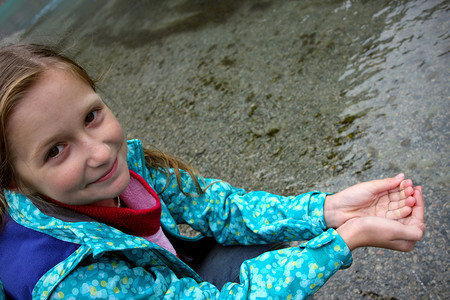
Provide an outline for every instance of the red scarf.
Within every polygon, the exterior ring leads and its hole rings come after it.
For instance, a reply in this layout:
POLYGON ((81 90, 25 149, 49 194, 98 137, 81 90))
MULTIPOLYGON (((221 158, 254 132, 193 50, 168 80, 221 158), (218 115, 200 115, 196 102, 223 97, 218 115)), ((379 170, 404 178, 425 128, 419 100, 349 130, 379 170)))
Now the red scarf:
POLYGON ((156 193, 141 176, 130 170, 130 176, 139 181, 142 185, 153 197, 156 201, 156 203, 152 208, 136 210, 125 207, 110 207, 90 205, 70 205, 45 197, 48 200, 61 206, 88 216, 102 223, 104 223, 120 230, 128 234, 139 236, 150 236, 156 234, 160 227, 161 209, 161 205, 159 197, 156 193))

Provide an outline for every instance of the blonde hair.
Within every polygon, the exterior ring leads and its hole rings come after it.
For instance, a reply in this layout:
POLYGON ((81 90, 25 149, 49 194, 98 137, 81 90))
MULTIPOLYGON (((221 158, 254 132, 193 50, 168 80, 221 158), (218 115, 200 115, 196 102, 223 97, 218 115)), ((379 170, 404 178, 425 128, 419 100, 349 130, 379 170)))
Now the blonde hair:
MULTIPOLYGON (((20 101, 31 87, 38 79, 42 73, 50 68, 60 68, 68 71, 87 83, 95 90, 95 82, 82 67, 59 51, 50 47, 36 44, 24 44, 22 45, 13 45, 0 48, 0 136, 1 140, 0 147, 0 221, 2 220, 8 206, 4 194, 3 190, 13 187, 25 195, 31 196, 32 192, 27 187, 22 184, 20 178, 15 174, 8 145, 6 126, 8 119, 15 107, 20 101)), ((192 167, 175 157, 157 150, 144 149, 146 162, 149 166, 162 170, 167 176, 167 181, 169 184, 171 175, 169 169, 173 168, 180 191, 189 196, 193 195, 184 192, 180 173, 180 169, 185 170, 190 175, 194 182, 197 194, 202 194, 205 190, 201 188, 196 176, 197 172, 192 167)))

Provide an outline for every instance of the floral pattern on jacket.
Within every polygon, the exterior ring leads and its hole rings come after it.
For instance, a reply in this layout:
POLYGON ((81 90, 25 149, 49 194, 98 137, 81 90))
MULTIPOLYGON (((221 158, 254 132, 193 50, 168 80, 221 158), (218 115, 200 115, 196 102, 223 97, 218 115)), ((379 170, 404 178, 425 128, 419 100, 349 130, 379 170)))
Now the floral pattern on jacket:
MULTIPOLYGON (((14 221, 22 225, 62 240, 81 245, 76 251, 41 277, 33 291, 33 299, 220 299, 303 299, 314 293, 338 270, 352 265, 352 257, 349 249, 334 229, 327 229, 323 216, 323 204, 327 193, 311 192, 297 196, 285 197, 259 191, 247 192, 215 179, 199 179, 205 187, 211 184, 204 195, 189 197, 180 192, 173 174, 170 183, 165 191, 160 195, 162 204, 162 226, 175 234, 179 234, 177 224, 185 223, 206 236, 212 236, 223 245, 246 244, 257 244, 287 241, 310 240, 299 246, 268 252, 242 263, 240 274, 240 284, 228 283, 222 287, 216 287, 200 278, 191 268, 165 249, 142 238, 129 235, 109 226, 96 222, 67 222, 41 213, 28 198, 15 192, 5 191, 10 208, 8 212, 14 221)), ((140 140, 129 140, 128 145, 128 167, 140 175, 160 194, 164 189, 168 180, 163 172, 146 166, 140 140)), ((192 180, 186 173, 181 172, 185 192, 195 192, 192 180)), ((0 281, 0 299, 4 298, 0 281)))

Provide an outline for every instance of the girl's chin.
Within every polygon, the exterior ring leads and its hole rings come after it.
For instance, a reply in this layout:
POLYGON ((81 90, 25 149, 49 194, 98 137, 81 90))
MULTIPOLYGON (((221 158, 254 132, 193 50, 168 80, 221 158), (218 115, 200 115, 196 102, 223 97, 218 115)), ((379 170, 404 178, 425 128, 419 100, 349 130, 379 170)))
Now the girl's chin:
POLYGON ((102 200, 92 203, 91 205, 97 206, 110 207, 116 207, 117 205, 115 199, 105 199, 107 200, 102 200))
MULTIPOLYGON (((107 185, 110 185, 106 188, 105 193, 98 193, 101 194, 108 195, 108 199, 96 201, 96 203, 100 203, 107 202, 113 200, 125 191, 128 186, 130 181, 130 177, 128 169, 125 170, 127 171, 122 171, 119 176, 110 183, 107 185)), ((101 205, 104 206, 110 206, 108 205, 101 205)), ((99 192, 98 190, 97 193, 99 192)))

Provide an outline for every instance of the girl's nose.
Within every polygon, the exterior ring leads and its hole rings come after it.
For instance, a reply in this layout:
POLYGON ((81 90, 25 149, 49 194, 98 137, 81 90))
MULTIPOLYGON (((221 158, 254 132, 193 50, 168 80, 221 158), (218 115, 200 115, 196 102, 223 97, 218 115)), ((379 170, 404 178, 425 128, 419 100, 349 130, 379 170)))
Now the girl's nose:
POLYGON ((87 152, 87 165, 94 168, 97 167, 101 166, 108 163, 110 160, 111 153, 111 149, 109 145, 103 142, 91 141, 88 146, 86 150, 87 152))

